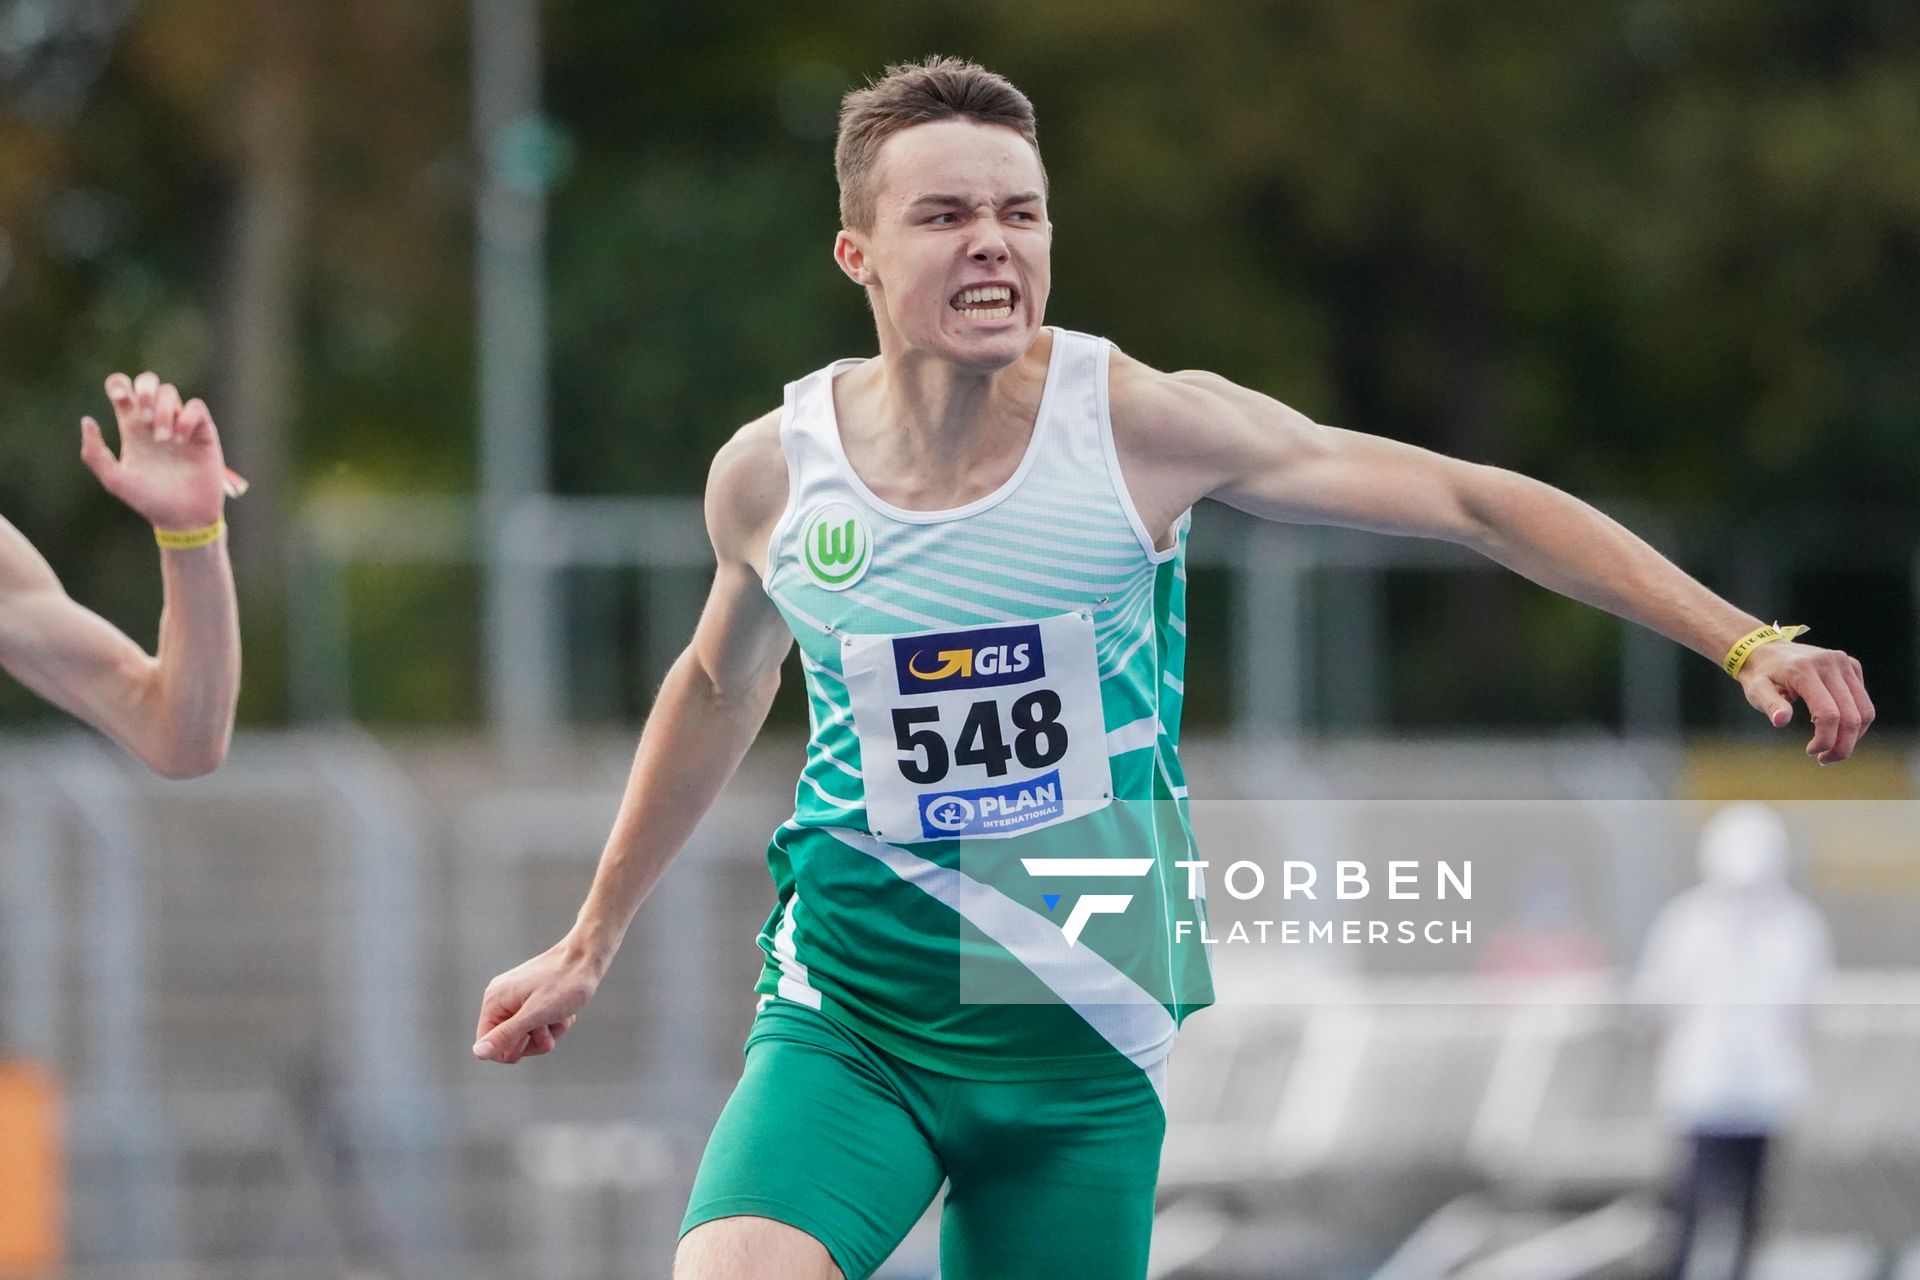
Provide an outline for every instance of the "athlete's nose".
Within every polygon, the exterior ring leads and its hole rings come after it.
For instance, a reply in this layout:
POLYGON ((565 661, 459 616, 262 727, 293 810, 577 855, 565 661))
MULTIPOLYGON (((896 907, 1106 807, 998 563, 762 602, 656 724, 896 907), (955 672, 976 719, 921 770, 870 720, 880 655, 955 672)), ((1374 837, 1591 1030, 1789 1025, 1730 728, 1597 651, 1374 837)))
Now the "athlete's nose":
POLYGON ((969 254, 971 260, 977 263, 998 263, 1007 261, 1010 256, 1006 241, 996 225, 990 223, 977 233, 969 254))

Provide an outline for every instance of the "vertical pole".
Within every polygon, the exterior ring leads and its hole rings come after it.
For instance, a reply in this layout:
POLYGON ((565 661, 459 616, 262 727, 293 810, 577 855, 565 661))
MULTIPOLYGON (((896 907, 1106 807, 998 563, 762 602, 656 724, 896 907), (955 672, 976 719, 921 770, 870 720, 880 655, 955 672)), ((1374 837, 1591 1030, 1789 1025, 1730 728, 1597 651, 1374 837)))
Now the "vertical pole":
POLYGON ((548 416, 544 253, 548 172, 540 152, 545 138, 540 113, 540 37, 537 0, 472 0, 475 131, 481 172, 476 191, 476 290, 479 310, 478 367, 488 710, 495 729, 511 738, 548 729, 561 721, 557 634, 551 572, 537 549, 513 546, 510 533, 516 508, 546 491, 548 416))
MULTIPOLYGON (((1912 643, 1920 638, 1920 549, 1916 549, 1912 559, 1911 582, 1911 600, 1914 617, 1914 628, 1909 640, 1909 650, 1915 657, 1916 693, 1917 703, 1920 703, 1920 644, 1912 643)), ((1916 720, 1920 722, 1920 705, 1916 705, 1916 720)), ((1916 777, 1916 785, 1920 785, 1920 777, 1916 777)))
POLYGON ((1327 724, 1350 733, 1379 733, 1385 718, 1381 665, 1387 658, 1381 568, 1368 562, 1346 565, 1337 577, 1322 578, 1327 587, 1317 628, 1321 635, 1321 652, 1338 656, 1328 662, 1321 680, 1327 724))
POLYGON ((316 522, 309 522, 302 536, 294 538, 288 559, 286 604, 289 693, 294 717, 298 722, 335 724, 350 721, 353 715, 350 634, 350 602, 345 561, 316 522))
POLYGON ((1634 623, 1622 621, 1623 635, 1621 650, 1622 727, 1626 736, 1634 738, 1673 738, 1679 735, 1682 720, 1681 697, 1681 648, 1657 634, 1634 623))
POLYGON ((1297 737, 1304 723, 1308 665, 1310 661, 1302 598, 1305 564, 1281 531, 1262 524, 1247 529, 1235 565, 1236 640, 1230 660, 1237 681, 1232 719, 1235 732, 1243 737, 1276 736, 1297 737))

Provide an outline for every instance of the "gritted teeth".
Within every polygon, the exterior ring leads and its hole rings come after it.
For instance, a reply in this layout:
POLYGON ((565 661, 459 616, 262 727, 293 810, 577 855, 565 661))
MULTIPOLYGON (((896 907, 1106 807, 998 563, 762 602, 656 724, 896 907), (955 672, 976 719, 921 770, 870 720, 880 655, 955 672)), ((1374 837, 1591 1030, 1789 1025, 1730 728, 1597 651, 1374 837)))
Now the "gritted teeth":
POLYGON ((1002 285, 986 285, 963 289, 952 298, 951 305, 957 309, 970 310, 985 308, 990 310, 1011 309, 1014 293, 1010 286, 1002 285))

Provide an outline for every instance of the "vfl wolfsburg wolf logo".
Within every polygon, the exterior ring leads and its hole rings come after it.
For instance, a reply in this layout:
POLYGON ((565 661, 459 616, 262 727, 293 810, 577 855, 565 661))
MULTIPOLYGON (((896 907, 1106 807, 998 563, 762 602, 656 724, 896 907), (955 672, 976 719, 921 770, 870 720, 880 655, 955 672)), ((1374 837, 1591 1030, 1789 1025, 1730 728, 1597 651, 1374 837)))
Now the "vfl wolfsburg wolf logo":
POLYGON ((808 520, 801 535, 801 557, 807 573, 818 586, 831 591, 845 590, 863 577, 871 559, 871 535, 857 511, 848 503, 832 503, 816 511, 808 520))

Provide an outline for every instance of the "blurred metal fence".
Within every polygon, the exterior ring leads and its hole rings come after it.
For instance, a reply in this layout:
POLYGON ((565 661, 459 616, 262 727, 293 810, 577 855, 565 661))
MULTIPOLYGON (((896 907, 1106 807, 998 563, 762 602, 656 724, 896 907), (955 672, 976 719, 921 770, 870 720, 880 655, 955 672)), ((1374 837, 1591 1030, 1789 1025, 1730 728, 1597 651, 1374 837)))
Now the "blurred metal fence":
MULTIPOLYGON (((1444 976, 1369 980, 1362 1003, 1222 1007, 1194 1020, 1176 1050, 1161 1182, 1171 1234, 1161 1247, 1207 1275, 1351 1275, 1381 1265, 1376 1280, 1481 1280, 1651 1274, 1668 1228, 1657 1202, 1677 1163, 1678 1138, 1657 1115, 1653 1095, 1654 1021, 1646 1010, 1607 1003, 1611 979, 1595 976, 1528 980, 1527 1003, 1491 1002, 1488 981, 1444 976), (1397 1237, 1406 1243, 1382 1265, 1378 1242, 1397 1237)), ((1882 1265, 1920 1248, 1920 1114, 1906 1102, 1920 1078, 1920 971, 1845 974, 1813 1017, 1813 1093, 1776 1159, 1767 1229, 1776 1255, 1759 1272, 1822 1280, 1879 1275, 1882 1265), (1821 1240, 1838 1260, 1794 1271, 1788 1259, 1820 1253, 1821 1240)))
MULTIPOLYGON (((569 498, 542 494, 495 501, 497 528, 483 528, 478 506, 451 496, 333 496, 305 507, 292 548, 287 597, 291 704, 302 722, 335 723, 348 718, 352 702, 350 570, 359 565, 478 566, 491 559, 486 624, 487 706, 491 720, 511 734, 552 733, 568 721, 569 685, 562 575, 573 570, 642 573, 646 594, 639 655, 650 684, 661 677, 690 634, 712 566, 698 498, 569 498)), ((1333 529, 1276 526, 1208 502, 1196 508, 1190 564, 1226 575, 1231 623, 1225 643, 1232 729, 1249 734, 1294 734, 1315 717, 1353 732, 1376 730, 1383 724, 1388 636, 1384 587, 1389 573, 1410 570, 1456 573, 1504 572, 1491 562, 1450 544, 1333 529)), ((1920 529, 1896 521, 1874 538, 1836 546, 1832 529, 1852 527, 1846 520, 1768 528, 1762 540, 1737 540, 1719 574, 1737 599, 1778 602, 1796 573, 1818 565, 1879 566, 1911 578, 1914 636, 1920 636, 1920 529)), ((1672 736, 1682 724, 1683 651, 1643 628, 1624 623, 1615 691, 1624 733, 1637 737, 1672 736)), ((1649 516, 1634 515, 1634 526, 1664 546, 1671 542, 1649 516)), ((618 648, 612 633, 586 639, 603 652, 618 648)))

